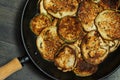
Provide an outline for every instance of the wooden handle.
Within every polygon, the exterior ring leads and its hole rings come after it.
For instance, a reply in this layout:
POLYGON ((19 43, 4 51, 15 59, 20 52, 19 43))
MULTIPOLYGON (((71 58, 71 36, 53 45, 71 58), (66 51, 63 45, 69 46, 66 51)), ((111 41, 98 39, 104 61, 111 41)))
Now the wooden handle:
POLYGON ((23 68, 22 67, 22 66, 19 60, 17 59, 19 58, 15 58, 8 63, 1 67, 0 68, 0 80, 3 80, 15 72, 23 68))

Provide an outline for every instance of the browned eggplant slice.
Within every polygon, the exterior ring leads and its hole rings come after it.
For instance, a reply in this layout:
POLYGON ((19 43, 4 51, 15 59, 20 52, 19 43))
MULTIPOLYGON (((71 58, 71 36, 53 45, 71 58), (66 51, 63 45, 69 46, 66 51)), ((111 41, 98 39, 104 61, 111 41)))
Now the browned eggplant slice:
POLYGON ((75 42, 79 37, 81 33, 82 35, 83 29, 82 31, 82 26, 79 20, 75 17, 68 16, 63 18, 62 18, 58 24, 58 34, 60 35, 61 39, 65 40, 64 41, 69 43, 70 42, 75 42))
POLYGON ((105 10, 103 11, 97 16, 95 20, 95 24, 97 27, 99 32, 103 38, 107 40, 111 40, 120 39, 120 13, 118 11, 110 10, 105 10))
POLYGON ((44 0, 44 6, 47 12, 53 16, 57 18, 61 18, 66 16, 70 16, 76 14, 78 8, 78 4, 79 4, 77 0, 44 0))
POLYGON ((68 45, 64 45, 59 51, 55 57, 55 61, 54 59, 55 64, 59 70, 63 70, 61 71, 65 72, 73 70, 76 64, 76 53, 75 48, 72 48, 75 46, 71 45, 73 46, 68 45))
POLYGON ((90 0, 84 0, 80 3, 80 7, 78 9, 77 15, 82 24, 83 27, 85 31, 90 32, 88 31, 96 30, 96 26, 94 24, 94 20, 95 18, 98 14, 99 13, 104 9, 100 6, 98 6, 100 5, 93 2, 90 0))
POLYGON ((62 46, 63 42, 59 37, 57 34, 57 27, 55 26, 52 26, 48 27, 43 30, 42 31, 38 37, 37 38, 36 43, 37 47, 40 52, 40 53, 44 59, 50 61, 54 61, 54 56, 57 52, 60 47, 62 46))
POLYGON ((81 44, 81 48, 83 57, 85 60, 87 62, 91 64, 97 65, 98 64, 99 64, 104 61, 108 54, 109 50, 109 46, 106 44, 98 33, 99 32, 93 31, 92 31, 88 33, 83 40, 81 44))
POLYGON ((83 59, 81 55, 81 52, 77 57, 77 63, 74 69, 73 68, 73 72, 78 76, 83 77, 94 75, 93 74, 97 71, 98 67, 99 66, 88 63, 85 61, 83 59))
POLYGON ((35 16, 31 19, 30 23, 30 27, 33 32, 35 35, 39 35, 42 30, 47 27, 51 26, 52 22, 51 19, 46 16, 42 14, 40 14, 35 16))

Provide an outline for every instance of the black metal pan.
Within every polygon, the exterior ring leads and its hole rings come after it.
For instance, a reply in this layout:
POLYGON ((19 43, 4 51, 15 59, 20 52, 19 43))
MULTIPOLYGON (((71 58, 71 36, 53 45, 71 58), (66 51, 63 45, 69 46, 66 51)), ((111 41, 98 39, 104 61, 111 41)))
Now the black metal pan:
POLYGON ((75 73, 69 72, 63 73, 62 71, 58 70, 54 64, 55 63, 49 62, 47 61, 42 58, 39 53, 36 47, 36 37, 31 31, 29 27, 29 23, 31 19, 34 15, 38 13, 38 5, 37 7, 38 0, 27 0, 26 4, 24 8, 21 20, 21 33, 22 39, 26 52, 28 55, 27 57, 17 58, 14 59, 9 63, 4 66, 0 67, 0 80, 3 80, 4 79, 11 74, 18 70, 22 69, 22 65, 20 64, 23 64, 30 59, 33 63, 39 70, 43 72, 43 74, 47 75, 49 79, 58 80, 95 80, 102 79, 108 76, 119 68, 120 62, 120 47, 106 58, 104 62, 99 65, 99 68, 97 72, 91 76, 87 77, 79 77, 74 74, 75 73))

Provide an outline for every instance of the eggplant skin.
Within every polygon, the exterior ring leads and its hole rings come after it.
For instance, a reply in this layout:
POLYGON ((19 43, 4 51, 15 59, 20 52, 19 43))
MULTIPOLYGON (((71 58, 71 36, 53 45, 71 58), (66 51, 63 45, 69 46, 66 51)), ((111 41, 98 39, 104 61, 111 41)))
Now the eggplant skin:
POLYGON ((42 31, 38 37, 37 36, 36 44, 38 49, 40 53, 43 58, 44 59, 48 61, 54 61, 54 56, 57 52, 60 47, 62 46, 63 42, 59 37, 57 34, 57 27, 55 26, 52 26, 48 27, 43 30, 42 31))
POLYGON ((62 39, 66 42, 70 43, 71 42, 75 42, 79 37, 82 33, 83 32, 81 23, 80 22, 76 17, 67 16, 63 18, 59 21, 58 26, 58 30, 57 31, 61 39, 62 39))
POLYGON ((49 20, 51 19, 46 16, 42 14, 39 14, 35 16, 31 19, 30 24, 30 28, 33 33, 38 36, 44 28, 51 26, 52 22, 53 21, 49 20))
POLYGON ((77 16, 81 22, 82 25, 85 31, 90 32, 88 31, 96 30, 96 26, 94 25, 94 21, 95 17, 104 9, 102 7, 95 3, 90 0, 83 0, 80 4, 80 5, 77 12, 77 16))
POLYGON ((81 46, 82 53, 83 57, 85 60, 87 62, 94 65, 97 65, 104 61, 105 59, 108 55, 109 51, 109 47, 104 41, 101 37, 99 33, 96 31, 92 31, 90 32, 86 35, 82 41, 81 46))
POLYGON ((95 25, 96 25, 99 32, 103 38, 103 39, 110 40, 120 39, 120 15, 119 11, 115 10, 104 10, 100 13, 99 14, 96 18, 95 21, 95 25))
POLYGON ((72 47, 68 45, 63 45, 61 49, 59 51, 55 57, 54 62, 58 69, 63 71, 64 72, 72 71, 74 68, 76 64, 76 52, 74 48, 73 49, 73 44, 72 47))
POLYGON ((71 16, 76 14, 78 8, 78 4, 79 4, 77 0, 44 0, 44 6, 47 12, 53 16, 57 18, 62 18, 66 16, 71 16))

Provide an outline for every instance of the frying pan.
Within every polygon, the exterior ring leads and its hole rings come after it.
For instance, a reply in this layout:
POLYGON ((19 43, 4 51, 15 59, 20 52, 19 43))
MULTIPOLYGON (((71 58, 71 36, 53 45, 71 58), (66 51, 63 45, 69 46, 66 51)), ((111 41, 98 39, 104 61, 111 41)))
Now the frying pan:
POLYGON ((21 33, 23 44, 27 54, 29 55, 24 57, 15 58, 5 65, 1 67, 0 68, 0 80, 3 80, 10 75, 15 72, 21 69, 22 69, 22 65, 30 59, 33 63, 39 70, 43 72, 43 74, 47 75, 49 79, 58 80, 95 80, 102 79, 108 76, 112 73, 116 71, 119 67, 120 63, 120 47, 118 47, 118 49, 109 55, 108 56, 103 63, 102 63, 97 67, 99 67, 97 72, 91 76, 87 77, 80 77, 76 76, 73 72, 67 72, 63 73, 63 72, 57 69, 53 62, 49 62, 43 59, 40 55, 36 47, 36 37, 31 31, 29 27, 29 23, 30 21, 33 17, 33 16, 39 12, 37 4, 38 2, 38 0, 27 0, 26 3, 25 7, 24 7, 22 16, 21 21, 21 33))

